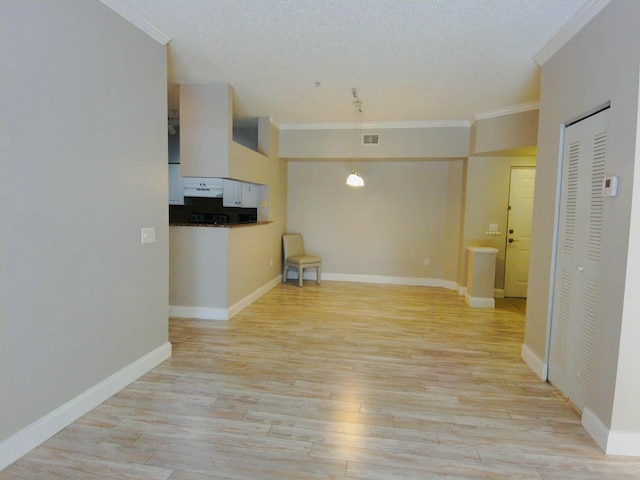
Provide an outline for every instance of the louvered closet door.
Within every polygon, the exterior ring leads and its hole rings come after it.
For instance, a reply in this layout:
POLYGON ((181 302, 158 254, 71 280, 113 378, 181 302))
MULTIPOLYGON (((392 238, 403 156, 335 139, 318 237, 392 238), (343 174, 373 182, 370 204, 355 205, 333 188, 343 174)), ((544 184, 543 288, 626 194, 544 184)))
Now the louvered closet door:
POLYGON ((605 170, 609 110, 608 109, 565 128, 562 174, 561 199, 551 329, 551 345, 548 377, 570 400, 581 411, 585 406, 591 373, 594 334, 596 319, 596 307, 598 300, 600 251, 603 220, 603 207, 602 186, 605 170))

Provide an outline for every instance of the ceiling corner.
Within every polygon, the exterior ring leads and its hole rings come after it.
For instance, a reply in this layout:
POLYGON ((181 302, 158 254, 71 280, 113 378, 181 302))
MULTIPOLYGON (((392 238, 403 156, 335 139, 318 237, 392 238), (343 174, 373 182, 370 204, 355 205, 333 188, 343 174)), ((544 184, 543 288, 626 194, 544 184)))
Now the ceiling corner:
POLYGON ((592 19, 611 1, 609 0, 590 0, 566 23, 534 57, 535 62, 541 66, 547 62, 556 53, 592 19))
POLYGON ((154 25, 128 0, 101 0, 99 1, 105 5, 151 37, 162 45, 166 45, 171 39, 171 38, 154 25))

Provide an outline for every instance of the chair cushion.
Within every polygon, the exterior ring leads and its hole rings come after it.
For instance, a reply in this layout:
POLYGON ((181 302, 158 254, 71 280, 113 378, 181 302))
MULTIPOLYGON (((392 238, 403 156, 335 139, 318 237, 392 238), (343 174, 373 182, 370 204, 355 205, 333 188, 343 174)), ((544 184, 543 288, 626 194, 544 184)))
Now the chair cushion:
POLYGON ((287 258, 287 264, 300 265, 317 264, 321 263, 321 257, 316 256, 304 255, 294 255, 287 258))

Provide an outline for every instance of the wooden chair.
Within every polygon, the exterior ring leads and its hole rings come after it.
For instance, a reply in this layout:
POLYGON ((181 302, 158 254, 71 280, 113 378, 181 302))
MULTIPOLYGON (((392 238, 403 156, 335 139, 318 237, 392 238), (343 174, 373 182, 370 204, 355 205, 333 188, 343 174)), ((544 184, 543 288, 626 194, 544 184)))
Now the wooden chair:
POLYGON ((303 239, 301 234, 283 234, 284 263, 283 274, 283 284, 287 281, 288 268, 294 268, 298 269, 298 283, 299 287, 303 287, 303 270, 306 268, 316 268, 316 281, 319 285, 321 281, 321 257, 317 256, 308 255, 304 252, 303 239))

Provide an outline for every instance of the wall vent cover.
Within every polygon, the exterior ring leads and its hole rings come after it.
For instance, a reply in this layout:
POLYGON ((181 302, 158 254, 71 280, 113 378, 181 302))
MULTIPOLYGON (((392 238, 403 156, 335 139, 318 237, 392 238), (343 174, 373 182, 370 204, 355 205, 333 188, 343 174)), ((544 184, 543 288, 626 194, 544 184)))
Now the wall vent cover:
POLYGON ((365 145, 379 145, 379 134, 375 133, 376 134, 363 134, 362 137, 362 144, 365 145))

